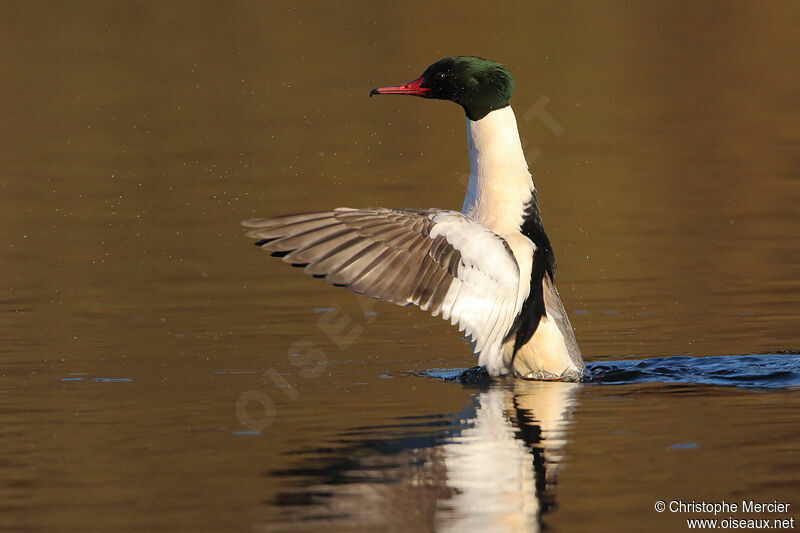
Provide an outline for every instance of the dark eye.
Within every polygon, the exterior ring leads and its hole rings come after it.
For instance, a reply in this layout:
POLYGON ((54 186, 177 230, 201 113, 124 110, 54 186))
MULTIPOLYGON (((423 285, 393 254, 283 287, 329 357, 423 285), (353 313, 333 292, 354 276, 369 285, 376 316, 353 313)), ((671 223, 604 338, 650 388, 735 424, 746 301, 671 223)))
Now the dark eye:
POLYGON ((442 80, 446 78, 446 74, 444 72, 440 72, 438 73, 437 74, 437 79, 442 80))

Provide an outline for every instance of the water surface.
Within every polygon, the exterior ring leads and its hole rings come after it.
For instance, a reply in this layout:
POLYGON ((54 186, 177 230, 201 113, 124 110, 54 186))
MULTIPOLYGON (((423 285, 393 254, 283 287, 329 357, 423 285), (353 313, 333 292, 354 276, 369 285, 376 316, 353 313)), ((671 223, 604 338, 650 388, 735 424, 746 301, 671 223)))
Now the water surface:
POLYGON ((785 500, 798 507, 798 360, 800 329, 799 106, 797 7, 792 3, 714 2, 688 7, 655 3, 468 3, 414 7, 406 4, 178 3, 88 2, 4 2, 0 7, 0 67, 4 81, 0 105, 0 332, 0 527, 10 531, 369 530, 389 519, 389 530, 614 530, 682 530, 686 516, 653 511, 656 500, 785 500), (368 99, 370 88, 414 79, 430 62, 450 54, 479 54, 508 64, 517 80, 514 107, 559 265, 558 284, 592 378, 584 384, 514 382, 468 385, 432 377, 433 369, 460 370, 475 364, 464 341, 449 326, 418 311, 363 300, 299 274, 252 246, 237 224, 242 218, 344 206, 460 208, 467 176, 463 113, 456 105, 412 99, 368 99))

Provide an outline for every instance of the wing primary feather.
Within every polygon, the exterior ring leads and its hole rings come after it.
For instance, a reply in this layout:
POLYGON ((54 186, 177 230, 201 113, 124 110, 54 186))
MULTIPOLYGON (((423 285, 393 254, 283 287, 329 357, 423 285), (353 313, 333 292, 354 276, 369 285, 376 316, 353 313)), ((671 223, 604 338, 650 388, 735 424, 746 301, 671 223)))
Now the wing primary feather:
POLYGON ((358 245, 363 246, 369 243, 360 237, 352 237, 348 240, 344 240, 341 244, 327 251, 319 257, 309 264, 309 273, 320 274, 326 275, 330 270, 330 262, 338 256, 344 255, 348 257, 357 253, 360 250, 351 250, 358 245))
POLYGON ((269 249, 280 250, 308 250, 319 244, 324 244, 349 232, 343 224, 335 224, 323 228, 307 231, 297 234, 289 234, 276 239, 269 243, 269 249))
POLYGON ((357 281, 351 285, 366 293, 379 295, 373 291, 375 287, 379 286, 383 278, 381 276, 389 265, 393 264, 399 252, 395 250, 386 250, 389 252, 383 260, 378 263, 371 269, 361 274, 357 281))
POLYGON ((373 243, 359 253, 358 257, 352 257, 350 261, 345 264, 341 265, 337 271, 330 274, 332 282, 349 284, 357 280, 361 273, 372 264, 376 257, 388 250, 382 244, 378 243, 373 243))
POLYGON ((251 238, 262 238, 273 239, 291 235, 298 235, 310 231, 323 229, 332 225, 341 225, 342 223, 332 218, 325 218, 321 219, 315 219, 308 221, 300 221, 292 224, 281 226, 272 226, 265 228, 259 228, 248 231, 245 235, 251 238))
POLYGON ((331 218, 335 216, 335 212, 320 212, 304 213, 289 215, 283 215, 274 217, 258 218, 249 219, 241 222, 242 225, 249 228, 264 228, 282 226, 288 226, 295 223, 325 218, 331 218))

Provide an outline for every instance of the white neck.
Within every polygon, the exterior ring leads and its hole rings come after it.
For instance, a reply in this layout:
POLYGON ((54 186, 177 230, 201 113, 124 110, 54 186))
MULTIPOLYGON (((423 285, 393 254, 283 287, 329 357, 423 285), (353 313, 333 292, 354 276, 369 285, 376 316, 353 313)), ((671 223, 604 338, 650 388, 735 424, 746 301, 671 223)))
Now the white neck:
POLYGON ((522 149, 514 113, 510 106, 491 112, 479 121, 467 120, 467 138, 470 162, 470 175, 468 187, 462 210, 465 215, 479 222, 499 235, 509 234, 518 231, 523 220, 525 206, 531 196, 534 186, 522 149))

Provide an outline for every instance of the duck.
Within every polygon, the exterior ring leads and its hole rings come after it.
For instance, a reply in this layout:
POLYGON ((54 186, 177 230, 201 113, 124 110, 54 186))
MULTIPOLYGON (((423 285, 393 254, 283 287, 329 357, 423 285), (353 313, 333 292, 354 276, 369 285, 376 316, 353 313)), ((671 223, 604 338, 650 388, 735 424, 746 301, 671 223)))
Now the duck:
POLYGON ((585 373, 582 355, 555 283, 556 263, 553 248, 544 228, 537 193, 523 150, 513 109, 509 103, 515 88, 514 78, 505 65, 476 56, 452 56, 433 62, 417 79, 398 85, 372 89, 368 96, 401 95, 454 102, 462 107, 466 117, 466 133, 470 172, 462 210, 339 207, 332 210, 258 218, 242 221, 255 245, 312 276, 351 291, 402 306, 415 305, 450 322, 465 334, 480 365, 492 378, 509 377, 536 380, 580 380, 585 373))

